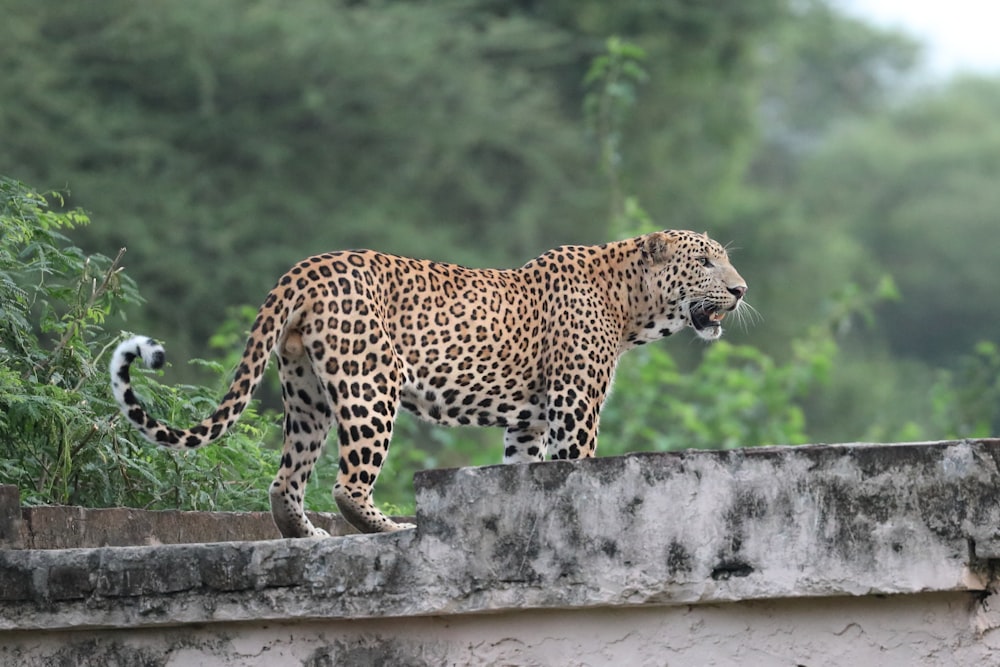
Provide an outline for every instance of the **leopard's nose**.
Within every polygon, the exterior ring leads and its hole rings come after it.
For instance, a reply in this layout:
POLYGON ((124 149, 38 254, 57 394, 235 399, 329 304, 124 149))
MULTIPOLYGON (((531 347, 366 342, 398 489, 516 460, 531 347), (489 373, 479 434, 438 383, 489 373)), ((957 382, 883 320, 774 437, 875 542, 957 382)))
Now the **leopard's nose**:
POLYGON ((729 287, 727 288, 729 292, 738 298, 738 299, 743 298, 747 290, 747 285, 736 285, 738 286, 729 287))

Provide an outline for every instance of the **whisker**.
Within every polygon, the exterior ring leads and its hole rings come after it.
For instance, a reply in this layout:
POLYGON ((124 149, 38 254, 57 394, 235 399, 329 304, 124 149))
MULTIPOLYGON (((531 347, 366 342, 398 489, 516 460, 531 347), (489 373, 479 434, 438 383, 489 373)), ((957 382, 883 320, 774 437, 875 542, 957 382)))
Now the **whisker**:
POLYGON ((737 305, 735 309, 732 313, 737 323, 746 331, 750 326, 761 323, 764 319, 758 310, 745 300, 741 300, 737 305))

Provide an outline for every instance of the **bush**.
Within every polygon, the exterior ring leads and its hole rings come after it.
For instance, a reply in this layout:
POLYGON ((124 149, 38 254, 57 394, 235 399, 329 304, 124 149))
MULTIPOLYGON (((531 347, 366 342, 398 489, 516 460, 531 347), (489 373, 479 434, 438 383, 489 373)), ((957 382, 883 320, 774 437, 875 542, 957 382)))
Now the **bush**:
MULTIPOLYGON (((27 504, 75 504, 98 507, 120 505, 151 508, 214 509, 259 509, 268 506, 265 479, 277 468, 278 454, 259 445, 275 421, 250 409, 224 445, 197 453, 162 451, 144 442, 120 417, 108 387, 107 359, 121 335, 107 328, 108 318, 119 314, 123 305, 141 300, 135 286, 120 267, 124 249, 113 259, 100 255, 85 255, 61 233, 90 222, 82 211, 54 212, 45 198, 16 181, 0 177, 0 367, 0 483, 18 485, 27 504)), ((216 400, 210 391, 198 387, 159 387, 143 394, 157 397, 150 406, 154 413, 176 423, 193 422, 216 400)), ((206 364, 222 381, 225 371, 218 364, 206 364)), ((148 375, 139 374, 137 386, 150 385, 148 375)))

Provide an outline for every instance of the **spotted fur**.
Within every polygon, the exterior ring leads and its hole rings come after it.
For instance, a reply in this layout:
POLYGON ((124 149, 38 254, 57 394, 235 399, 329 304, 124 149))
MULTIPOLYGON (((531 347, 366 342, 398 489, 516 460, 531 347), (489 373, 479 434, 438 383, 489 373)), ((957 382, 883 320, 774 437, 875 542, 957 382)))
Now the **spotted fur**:
POLYGON ((112 390, 127 420, 150 442, 178 449, 198 448, 219 438, 236 422, 259 383, 272 351, 277 353, 285 412, 282 463, 269 492, 274 520, 284 537, 322 535, 303 513, 306 482, 333 426, 339 446, 339 473, 332 493, 344 516, 362 532, 384 532, 412 526, 393 522, 373 505, 372 490, 389 449, 395 417, 400 407, 436 424, 504 427, 504 463, 593 457, 599 420, 619 356, 629 349, 691 327, 705 341, 722 336, 721 317, 740 306, 747 285, 730 263, 724 248, 707 236, 687 231, 664 231, 599 246, 565 246, 550 251, 516 270, 482 270, 367 251, 334 252, 307 258, 282 276, 261 307, 230 388, 213 414, 188 430, 171 427, 150 416, 137 399, 130 384, 129 366, 137 357, 153 368, 164 364, 163 347, 147 337, 133 337, 118 345, 111 364, 112 390))

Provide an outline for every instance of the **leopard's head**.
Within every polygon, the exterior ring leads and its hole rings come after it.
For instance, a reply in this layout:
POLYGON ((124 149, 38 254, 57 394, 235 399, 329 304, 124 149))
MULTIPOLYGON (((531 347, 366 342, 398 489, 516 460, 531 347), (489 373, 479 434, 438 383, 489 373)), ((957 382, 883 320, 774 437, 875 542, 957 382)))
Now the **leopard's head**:
POLYGON ((639 239, 643 254, 645 277, 645 289, 651 298, 649 304, 659 311, 654 316, 662 336, 689 326, 702 339, 712 341, 721 337, 723 320, 728 314, 745 307, 746 282, 732 265, 724 247, 704 234, 679 229, 649 234, 639 239))

